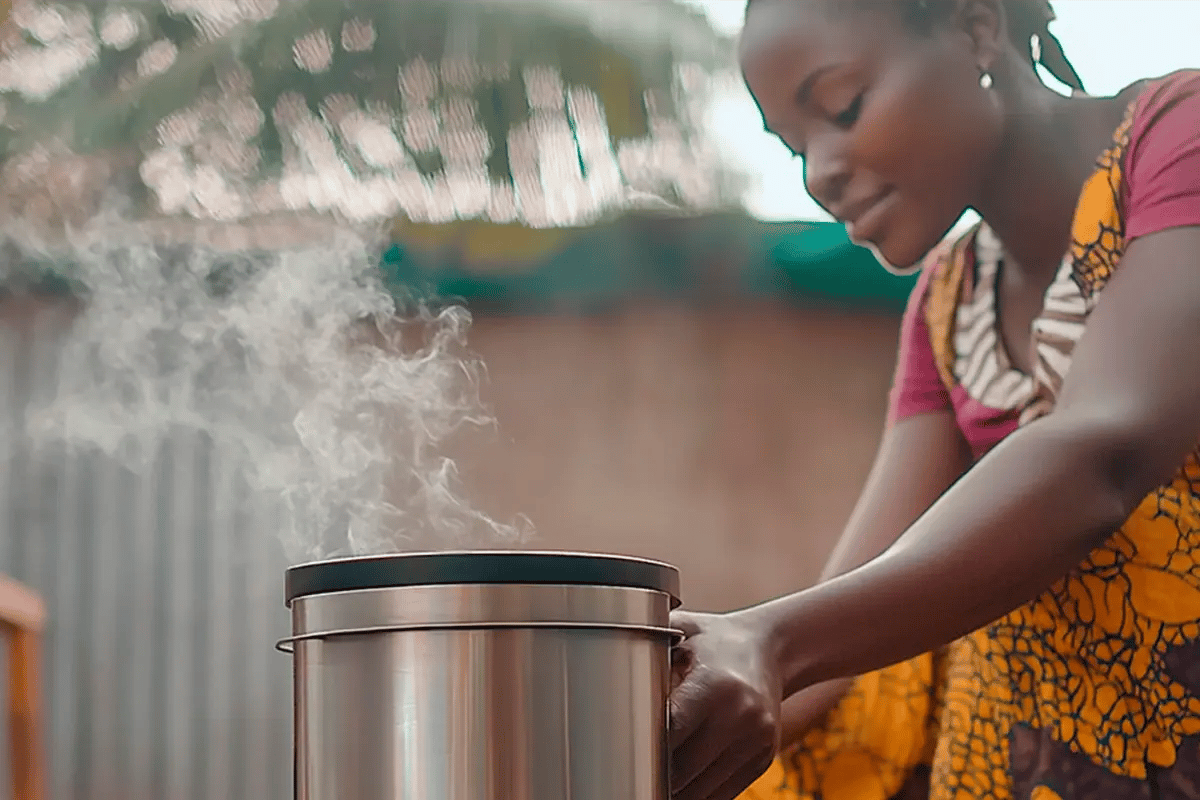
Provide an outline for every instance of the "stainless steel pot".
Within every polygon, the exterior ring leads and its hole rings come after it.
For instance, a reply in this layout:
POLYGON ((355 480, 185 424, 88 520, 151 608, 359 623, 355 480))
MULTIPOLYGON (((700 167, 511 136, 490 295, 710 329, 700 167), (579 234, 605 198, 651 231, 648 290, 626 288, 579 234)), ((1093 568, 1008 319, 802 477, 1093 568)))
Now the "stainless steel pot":
POLYGON ((630 558, 586 554, 481 551, 398 555, 303 564, 287 571, 287 600, 293 616, 293 634, 280 647, 294 650, 295 798, 303 800, 668 800, 667 698, 669 690, 670 610, 678 604, 678 572, 670 565, 630 558))

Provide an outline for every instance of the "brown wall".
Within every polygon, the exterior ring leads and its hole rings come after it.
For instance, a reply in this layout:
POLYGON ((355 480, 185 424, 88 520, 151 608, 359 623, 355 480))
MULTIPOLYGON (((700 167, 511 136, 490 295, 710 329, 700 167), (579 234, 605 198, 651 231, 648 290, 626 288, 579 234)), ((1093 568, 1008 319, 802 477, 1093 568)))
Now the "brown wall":
MULTIPOLYGON (((489 366, 487 395, 500 424, 488 447, 476 445, 460 462, 468 496, 497 517, 527 513, 541 533, 532 546, 624 552, 667 559, 682 568, 685 600, 694 608, 729 608, 797 588, 812 580, 851 506, 879 435, 897 320, 839 312, 741 306, 703 312, 649 306, 606 317, 479 318, 469 341, 489 366)), ((192 436, 173 440, 149 480, 137 480, 104 459, 51 453, 35 456, 18 435, 26 403, 57 391, 56 333, 70 318, 70 308, 0 297, 0 572, 36 587, 49 606, 45 668, 51 796, 58 798, 283 797, 290 791, 290 662, 269 646, 290 629, 281 586, 284 563, 271 536, 273 510, 250 501, 230 508, 227 470, 192 436)))
MULTIPOLYGON (((664 559, 681 568, 685 603, 696 608, 720 609, 739 606, 807 585, 815 577, 849 513, 867 471, 881 429, 896 340, 897 318, 891 315, 745 304, 709 310, 646 306, 604 316, 478 317, 471 331, 468 347, 483 358, 489 376, 483 393, 499 424, 495 432, 472 438, 458 459, 467 499, 499 520, 526 514, 537 532, 528 547, 616 552, 664 559)), ((9 298, 0 305, 6 336, 29 336, 35 321, 60 304, 9 298)))
POLYGON ((495 440, 460 462, 469 497, 498 518, 527 513, 538 531, 533 546, 621 552, 664 559, 681 567, 686 604, 709 609, 734 607, 803 586, 813 580, 852 506, 878 441, 894 355, 897 318, 826 310, 796 310, 764 305, 704 312, 646 307, 599 318, 482 318, 471 331, 471 346, 486 362, 490 379, 485 395, 500 422, 495 440))

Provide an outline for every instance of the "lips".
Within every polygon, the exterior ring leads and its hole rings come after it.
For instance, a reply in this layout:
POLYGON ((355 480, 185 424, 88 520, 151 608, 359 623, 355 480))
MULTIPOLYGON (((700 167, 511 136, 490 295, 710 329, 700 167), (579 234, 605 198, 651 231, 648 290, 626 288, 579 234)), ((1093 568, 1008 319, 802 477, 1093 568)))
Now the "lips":
POLYGON ((890 201, 893 197, 893 191, 888 189, 870 198, 849 205, 837 216, 844 221, 849 238, 856 242, 870 242, 877 235, 891 205, 890 201))

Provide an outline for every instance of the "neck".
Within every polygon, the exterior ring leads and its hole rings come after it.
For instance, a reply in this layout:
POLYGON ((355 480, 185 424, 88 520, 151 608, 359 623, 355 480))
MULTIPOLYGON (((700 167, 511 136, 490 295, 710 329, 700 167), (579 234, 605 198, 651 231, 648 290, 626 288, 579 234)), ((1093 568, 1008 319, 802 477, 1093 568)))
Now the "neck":
POLYGON ((1016 263, 1011 266, 1035 281, 1052 278, 1069 246, 1072 219, 1083 185, 1095 169, 1096 159, 1108 142, 1117 123, 1108 124, 1110 99, 1065 98, 1039 85, 1029 89, 1008 122, 1002 143, 975 208, 999 237, 1016 263))

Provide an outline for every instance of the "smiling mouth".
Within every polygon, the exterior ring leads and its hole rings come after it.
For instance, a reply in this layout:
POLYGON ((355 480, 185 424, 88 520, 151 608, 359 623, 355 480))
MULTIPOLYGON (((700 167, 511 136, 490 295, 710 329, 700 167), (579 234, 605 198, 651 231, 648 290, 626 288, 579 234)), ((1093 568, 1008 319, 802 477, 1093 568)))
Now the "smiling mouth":
POLYGON ((881 195, 858 214, 845 222, 847 233, 852 242, 858 243, 873 242, 880 232, 881 227, 887 218, 894 192, 890 190, 881 195))

